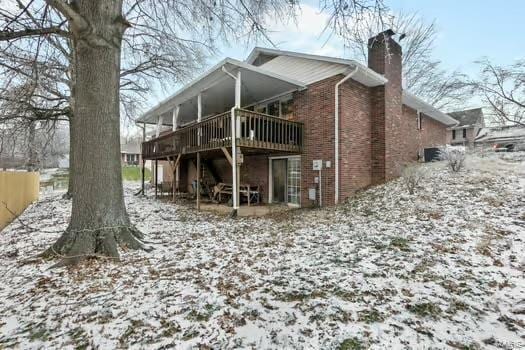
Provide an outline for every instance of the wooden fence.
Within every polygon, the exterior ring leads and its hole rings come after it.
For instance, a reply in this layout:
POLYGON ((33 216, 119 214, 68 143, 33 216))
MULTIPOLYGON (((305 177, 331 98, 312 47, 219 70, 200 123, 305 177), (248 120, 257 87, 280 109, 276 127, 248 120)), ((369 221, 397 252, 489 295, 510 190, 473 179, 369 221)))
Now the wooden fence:
POLYGON ((39 194, 39 172, 24 172, 0 171, 0 231, 17 217, 12 214, 19 215, 32 203, 38 200, 39 194))

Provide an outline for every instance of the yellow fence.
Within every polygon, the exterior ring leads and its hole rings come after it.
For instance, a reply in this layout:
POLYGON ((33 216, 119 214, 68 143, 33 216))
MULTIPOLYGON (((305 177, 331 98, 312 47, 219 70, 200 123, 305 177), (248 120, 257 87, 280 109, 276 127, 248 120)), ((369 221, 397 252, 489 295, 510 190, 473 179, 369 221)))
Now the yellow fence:
POLYGON ((39 172, 6 172, 0 171, 0 231, 16 218, 14 215, 20 215, 28 205, 38 200, 39 192, 39 172))

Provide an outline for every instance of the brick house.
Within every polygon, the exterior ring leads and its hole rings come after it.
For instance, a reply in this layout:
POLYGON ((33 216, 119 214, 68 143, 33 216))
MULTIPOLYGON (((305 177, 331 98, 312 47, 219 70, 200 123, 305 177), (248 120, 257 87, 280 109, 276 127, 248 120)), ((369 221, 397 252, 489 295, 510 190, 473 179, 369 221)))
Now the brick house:
POLYGON ((131 165, 135 166, 140 165, 142 161, 141 148, 140 142, 136 140, 124 140, 124 143, 121 139, 120 151, 121 155, 121 164, 129 166, 131 165))
POLYGON ((162 179, 173 182, 179 191, 195 190, 195 179, 231 184, 235 210, 247 189, 257 191, 264 203, 285 203, 292 206, 334 205, 361 189, 397 177, 403 164, 419 160, 424 148, 445 145, 447 128, 455 124, 455 120, 402 89, 401 47, 393 38, 394 32, 386 31, 370 39, 368 67, 351 60, 256 47, 244 62, 227 58, 196 80, 140 117, 138 123, 157 124, 158 136, 142 144, 143 159, 157 160, 167 172, 162 179), (161 133, 162 127, 171 129, 161 133))
POLYGON ((473 146, 475 139, 478 135, 480 130, 485 127, 484 117, 482 108, 477 108, 471 109, 448 113, 451 117, 458 121, 457 125, 450 127, 447 132, 447 144, 458 145, 473 146))

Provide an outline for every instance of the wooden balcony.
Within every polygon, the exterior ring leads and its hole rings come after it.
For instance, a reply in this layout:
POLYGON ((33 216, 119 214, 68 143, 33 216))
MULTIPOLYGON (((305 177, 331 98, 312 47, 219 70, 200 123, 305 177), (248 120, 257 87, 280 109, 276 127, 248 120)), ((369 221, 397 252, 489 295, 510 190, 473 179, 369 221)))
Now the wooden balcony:
MULTIPOLYGON (((143 159, 159 159, 180 154, 188 154, 219 149, 223 147, 231 147, 232 133, 231 121, 232 123, 231 111, 207 119, 201 122, 190 125, 148 141, 142 143, 142 153, 143 159)), ((301 153, 303 144, 303 123, 290 121, 269 115, 241 109, 235 109, 236 137, 237 146, 257 150, 267 150, 288 153, 301 153)))

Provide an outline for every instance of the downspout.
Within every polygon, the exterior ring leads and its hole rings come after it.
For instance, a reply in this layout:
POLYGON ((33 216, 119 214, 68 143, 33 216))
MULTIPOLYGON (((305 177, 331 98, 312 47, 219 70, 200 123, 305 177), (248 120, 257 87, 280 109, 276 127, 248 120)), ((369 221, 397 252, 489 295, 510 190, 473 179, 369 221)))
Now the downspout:
POLYGON ((335 85, 335 130, 335 193, 334 197, 336 206, 339 202, 339 157, 339 86, 349 79, 354 76, 357 72, 360 67, 356 66, 355 69, 348 74, 341 80, 335 85))

